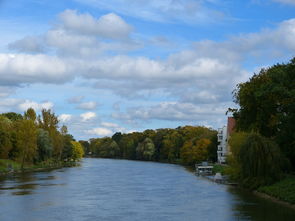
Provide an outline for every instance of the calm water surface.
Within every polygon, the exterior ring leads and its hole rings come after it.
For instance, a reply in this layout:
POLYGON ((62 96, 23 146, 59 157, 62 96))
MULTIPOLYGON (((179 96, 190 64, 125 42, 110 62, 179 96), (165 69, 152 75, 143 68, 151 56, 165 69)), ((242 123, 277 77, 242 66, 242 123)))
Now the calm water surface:
POLYGON ((116 221, 125 220, 177 221, 204 220, 265 220, 269 221, 276 220, 295 220, 295 211, 256 197, 249 193, 230 187, 213 183, 205 179, 196 176, 181 166, 149 162, 144 162, 121 160, 99 159, 84 159, 81 167, 68 168, 45 172, 30 173, 1 178, 0 183, 0 221, 16 221, 20 220, 29 221, 64 220, 73 221, 77 220, 81 221, 110 220, 116 221))

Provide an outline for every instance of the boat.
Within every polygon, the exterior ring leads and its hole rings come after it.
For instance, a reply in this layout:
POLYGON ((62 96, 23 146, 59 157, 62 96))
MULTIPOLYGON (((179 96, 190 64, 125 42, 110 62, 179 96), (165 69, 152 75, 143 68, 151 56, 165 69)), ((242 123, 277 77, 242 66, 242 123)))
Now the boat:
POLYGON ((202 162, 201 164, 197 164, 195 165, 196 169, 196 174, 198 175, 202 175, 206 176, 214 174, 213 173, 213 165, 209 165, 208 162, 202 162))

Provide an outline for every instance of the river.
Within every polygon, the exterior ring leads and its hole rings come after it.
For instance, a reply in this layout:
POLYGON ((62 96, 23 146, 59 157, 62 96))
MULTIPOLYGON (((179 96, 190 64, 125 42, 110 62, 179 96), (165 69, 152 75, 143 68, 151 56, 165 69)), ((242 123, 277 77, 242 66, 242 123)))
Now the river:
POLYGON ((51 220, 82 221, 110 220, 117 221, 124 220, 146 221, 161 221, 222 220, 265 220, 269 221, 276 220, 295 220, 295 211, 280 205, 255 196, 248 192, 231 187, 214 183, 200 177, 182 167, 177 165, 149 162, 130 161, 126 160, 96 159, 87 158, 83 160, 80 167, 64 168, 56 170, 12 175, 0 178, 0 221, 46 221, 51 220))

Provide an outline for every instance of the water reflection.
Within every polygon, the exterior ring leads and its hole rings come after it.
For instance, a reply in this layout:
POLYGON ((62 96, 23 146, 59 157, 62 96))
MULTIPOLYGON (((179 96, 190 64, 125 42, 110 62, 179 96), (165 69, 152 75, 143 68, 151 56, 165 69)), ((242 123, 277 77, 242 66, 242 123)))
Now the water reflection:
POLYGON ((295 211, 289 208, 277 203, 275 203, 266 199, 258 197, 254 195, 249 191, 237 188, 230 188, 227 190, 235 196, 236 201, 233 205, 232 211, 235 211, 236 216, 245 220, 295 220, 295 211))
POLYGON ((32 194, 32 191, 27 191, 23 190, 25 191, 19 191, 10 193, 13 195, 27 195, 32 194))

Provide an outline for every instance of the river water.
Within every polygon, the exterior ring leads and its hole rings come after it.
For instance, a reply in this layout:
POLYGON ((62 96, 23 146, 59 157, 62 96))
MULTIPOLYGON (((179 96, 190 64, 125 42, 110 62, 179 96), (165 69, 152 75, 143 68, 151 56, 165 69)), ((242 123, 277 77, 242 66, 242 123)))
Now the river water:
POLYGON ((276 220, 295 220, 295 210, 290 209, 257 197, 248 192, 224 185, 217 184, 200 177, 180 166, 168 164, 122 160, 100 159, 84 159, 80 167, 66 168, 44 172, 38 172, 14 175, 0 178, 0 221, 46 221, 51 220, 86 221, 107 220, 118 221, 123 220, 148 221, 169 221, 212 220, 216 221, 221 220, 265 220, 269 221, 276 220))

